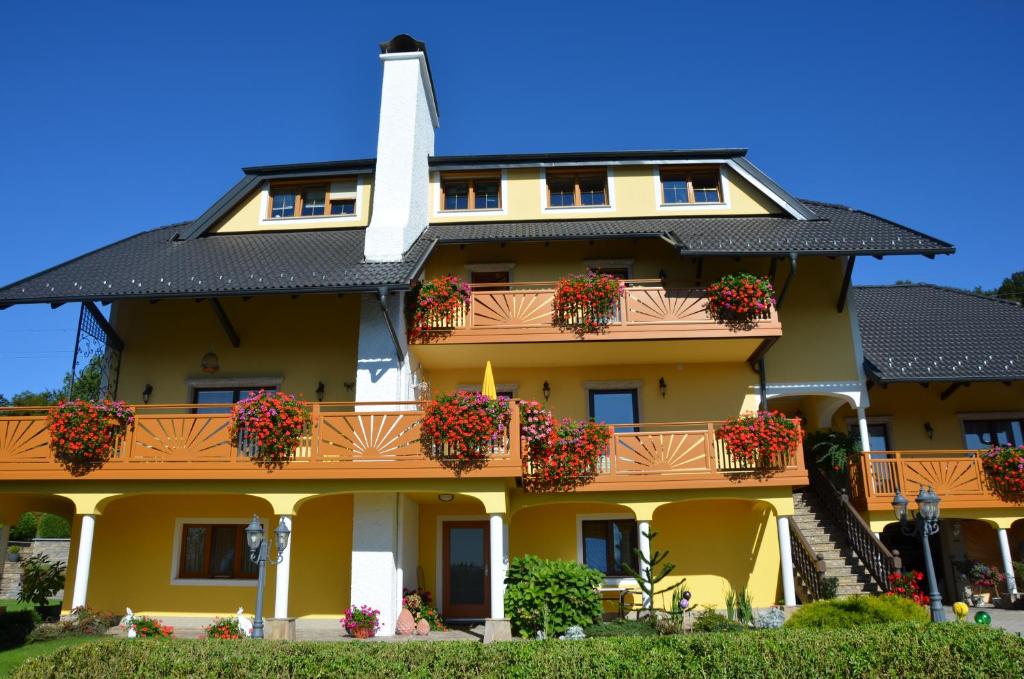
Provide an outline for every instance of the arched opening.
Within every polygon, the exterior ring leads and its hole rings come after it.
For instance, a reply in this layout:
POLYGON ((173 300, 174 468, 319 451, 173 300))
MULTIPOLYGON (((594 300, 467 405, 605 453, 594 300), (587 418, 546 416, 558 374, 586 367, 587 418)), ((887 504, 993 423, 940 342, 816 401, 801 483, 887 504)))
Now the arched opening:
MULTIPOLYGON (((855 407, 856 401, 850 394, 825 392, 788 390, 779 394, 768 393, 768 409, 779 411, 791 418, 797 418, 801 420, 805 435, 811 434, 827 429, 859 438, 857 423, 843 421, 837 418, 837 413, 846 406, 855 407)), ((812 469, 821 464, 818 460, 822 457, 821 451, 811 450, 805 445, 804 463, 807 469, 812 469)))
MULTIPOLYGON (((73 503, 65 498, 48 494, 17 493, 0 495, 2 510, 0 514, 0 600, 15 599, 21 591, 24 562, 38 555, 44 555, 50 562, 68 564, 71 547, 71 526, 75 511, 73 503)), ((64 598, 64 589, 54 593, 54 601, 64 598)))

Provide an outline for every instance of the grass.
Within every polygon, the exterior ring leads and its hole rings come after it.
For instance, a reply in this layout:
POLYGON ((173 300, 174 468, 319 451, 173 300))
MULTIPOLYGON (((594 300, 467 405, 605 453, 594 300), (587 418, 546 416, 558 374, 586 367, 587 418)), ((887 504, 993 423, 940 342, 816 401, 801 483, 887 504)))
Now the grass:
POLYGON ((23 662, 29 658, 47 654, 62 648, 97 641, 105 637, 79 636, 68 636, 51 640, 26 645, 5 651, 0 651, 0 678, 11 676, 16 668, 23 662))
MULTIPOLYGON (((7 612, 13 612, 23 610, 34 609, 36 605, 29 603, 24 603, 20 602, 15 599, 0 599, 0 608, 6 607, 7 612)), ((49 603, 54 604, 61 603, 61 601, 52 598, 49 603)))

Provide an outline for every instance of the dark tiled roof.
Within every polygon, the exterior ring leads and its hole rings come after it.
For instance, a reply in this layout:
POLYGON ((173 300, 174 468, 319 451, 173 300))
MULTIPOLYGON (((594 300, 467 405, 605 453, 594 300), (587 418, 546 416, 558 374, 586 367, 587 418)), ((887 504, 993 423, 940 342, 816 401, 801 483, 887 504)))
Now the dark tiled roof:
POLYGON ((194 240, 181 240, 174 237, 190 227, 188 222, 143 232, 0 289, 0 304, 92 300, 138 297, 263 294, 277 292, 354 290, 386 285, 408 285, 418 261, 431 246, 426 240, 413 246, 402 263, 367 263, 362 261, 364 229, 324 230, 216 235, 194 240))
POLYGON ((967 381, 1024 379, 1024 307, 1015 303, 958 290, 925 284, 881 286, 857 286, 853 290, 867 371, 870 377, 880 381, 967 381))
POLYGON ((669 217, 448 224, 431 226, 425 235, 442 243, 462 243, 497 240, 545 240, 632 237, 664 237, 677 246, 681 254, 699 255, 786 254, 790 253, 839 255, 950 254, 955 249, 949 244, 872 214, 837 205, 804 200, 803 204, 813 211, 818 219, 800 220, 780 215, 737 217, 669 217))

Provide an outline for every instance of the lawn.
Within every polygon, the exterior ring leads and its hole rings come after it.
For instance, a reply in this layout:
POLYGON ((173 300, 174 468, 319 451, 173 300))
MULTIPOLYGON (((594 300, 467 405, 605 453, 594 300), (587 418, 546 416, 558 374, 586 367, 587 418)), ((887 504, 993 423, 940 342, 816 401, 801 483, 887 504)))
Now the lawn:
POLYGON ((5 651, 0 651, 0 678, 11 676, 17 667, 28 658, 46 654, 61 648, 96 641, 104 637, 74 636, 70 636, 26 645, 5 651))
POLYGON ((7 612, 11 612, 35 608, 33 603, 23 603, 13 599, 0 599, 0 608, 6 607, 7 612))

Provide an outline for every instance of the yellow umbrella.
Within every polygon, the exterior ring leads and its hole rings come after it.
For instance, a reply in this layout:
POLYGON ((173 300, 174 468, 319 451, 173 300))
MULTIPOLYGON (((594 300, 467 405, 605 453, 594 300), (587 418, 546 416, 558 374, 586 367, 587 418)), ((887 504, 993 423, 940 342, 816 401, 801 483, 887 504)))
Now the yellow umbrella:
POLYGON ((495 383, 492 369, 491 362, 487 361, 485 369, 481 392, 482 394, 490 399, 496 399, 497 395, 495 383))

